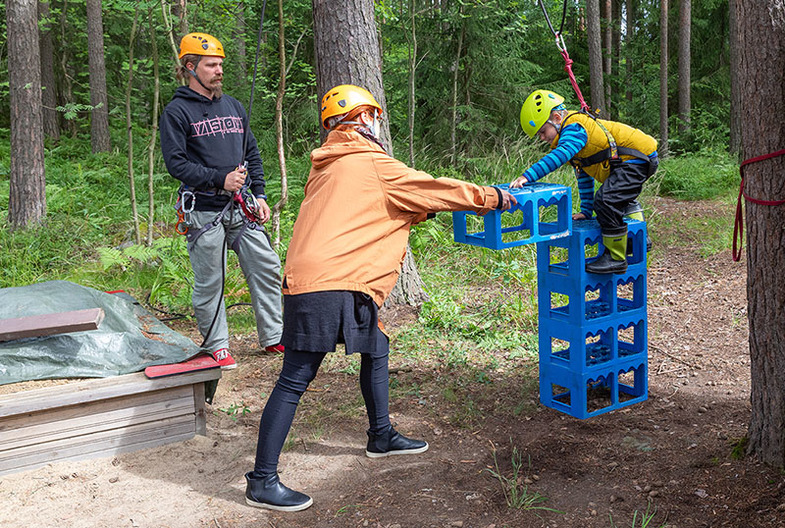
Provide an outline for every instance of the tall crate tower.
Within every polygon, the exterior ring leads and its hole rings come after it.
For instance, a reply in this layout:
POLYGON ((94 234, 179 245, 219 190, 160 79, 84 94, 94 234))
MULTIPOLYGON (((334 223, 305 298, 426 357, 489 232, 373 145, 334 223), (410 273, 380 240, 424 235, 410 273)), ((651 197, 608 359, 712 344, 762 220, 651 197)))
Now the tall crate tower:
POLYGON ((594 258, 590 254, 602 255, 604 249, 599 224, 594 220, 573 221, 571 236, 537 243, 539 326, 540 400, 544 405, 582 419, 594 416, 643 401, 648 397, 648 377, 646 231, 646 222, 625 219, 628 226, 628 270, 622 274, 594 274, 585 272, 585 264, 594 258))

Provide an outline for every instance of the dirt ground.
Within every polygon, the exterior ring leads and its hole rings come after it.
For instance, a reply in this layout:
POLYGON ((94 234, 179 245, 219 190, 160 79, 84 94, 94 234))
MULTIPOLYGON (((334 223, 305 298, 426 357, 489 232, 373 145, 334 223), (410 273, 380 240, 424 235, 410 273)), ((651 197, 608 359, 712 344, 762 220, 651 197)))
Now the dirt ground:
MULTIPOLYGON (((642 527, 644 512, 656 513, 649 527, 785 527, 784 475, 749 458, 731 456, 740 439, 746 435, 750 413, 745 280, 745 264, 731 262, 730 249, 704 260, 685 231, 686 244, 654 252, 649 271, 649 400, 593 419, 578 420, 537 404, 535 360, 523 359, 517 368, 492 374, 491 383, 459 383, 461 374, 445 367, 427 370, 391 357, 392 385, 417 389, 395 392, 390 408, 399 431, 427 440, 432 447, 424 455, 373 460, 364 457, 366 424, 355 373, 340 365, 322 370, 302 404, 295 425, 296 438, 287 445, 281 464, 283 482, 314 497, 314 505, 306 511, 286 514, 267 512, 245 506, 243 473, 252 469, 259 415, 279 369, 280 355, 260 355, 252 336, 236 336, 232 343, 240 368, 225 373, 208 417, 208 437, 109 458, 58 464, 0 478, 0 527, 147 527, 284 528, 321 526, 388 528, 433 527, 493 528, 512 527, 642 527), (500 481, 492 475, 495 453, 501 473, 510 478, 514 451, 522 457, 521 481, 530 496, 548 498, 540 505, 557 511, 508 508, 500 481), (465 389, 458 399, 445 398, 444 387, 455 383, 465 389), (455 420, 470 399, 472 414, 465 420, 455 420)), ((732 214, 732 207, 712 202, 684 204, 659 198, 652 203, 656 215, 670 219, 732 214)), ((388 315, 387 326, 391 331, 412 320, 411 314, 388 315)), ((658 235, 666 240, 670 228, 664 221, 658 235)))

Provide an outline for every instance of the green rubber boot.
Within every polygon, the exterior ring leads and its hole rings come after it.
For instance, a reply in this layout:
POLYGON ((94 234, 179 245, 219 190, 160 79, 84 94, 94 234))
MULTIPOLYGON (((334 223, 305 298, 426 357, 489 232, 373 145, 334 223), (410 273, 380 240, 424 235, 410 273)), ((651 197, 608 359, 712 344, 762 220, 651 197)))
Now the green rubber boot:
MULTIPOLYGON (((643 221, 645 220, 642 207, 639 202, 633 201, 627 208, 624 213, 624 217, 639 221, 643 221)), ((647 253, 651 251, 652 247, 652 240, 647 232, 646 241, 646 247, 647 253)), ((632 240, 628 240, 627 247, 627 255, 632 255, 632 240)))
POLYGON ((603 234, 603 242, 605 246, 605 250, 601 256, 595 260, 586 264, 585 269, 587 273, 604 274, 625 273, 628 266, 626 259, 627 239, 627 230, 626 226, 619 230, 616 234, 610 235, 603 234))

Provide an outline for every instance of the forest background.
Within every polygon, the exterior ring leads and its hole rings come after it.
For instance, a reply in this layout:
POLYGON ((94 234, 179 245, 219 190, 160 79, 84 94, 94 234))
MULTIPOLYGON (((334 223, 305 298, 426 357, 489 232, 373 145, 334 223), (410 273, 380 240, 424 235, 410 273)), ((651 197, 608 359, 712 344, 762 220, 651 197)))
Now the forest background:
MULTIPOLYGON (((219 37, 226 50, 224 90, 246 104, 251 97, 258 22, 266 5, 251 125, 262 150, 271 205, 287 194, 273 227, 283 257, 309 168, 309 152, 319 144, 312 2, 303 0, 274 3, 208 0, 187 2, 92 0, 85 3, 65 0, 38 3, 46 147, 45 228, 15 231, 4 209, 1 213, 0 287, 16 286, 53 278, 64 278, 105 289, 120 287, 144 294, 151 304, 173 311, 188 310, 190 291, 184 240, 172 232, 177 182, 166 173, 158 151, 156 121, 177 85, 173 75, 176 44, 187 31, 204 31, 219 37), (101 63, 95 59, 97 26, 106 71, 96 72, 101 63), (276 129, 276 97, 280 98, 280 157, 276 129), (148 197, 135 195, 148 183, 148 197)), ((438 176, 452 176, 480 183, 509 182, 544 152, 524 136, 519 125, 520 105, 532 88, 546 88, 565 95, 573 109, 579 107, 545 17, 537 3, 510 1, 375 1, 387 108, 394 153, 409 164, 438 176)), ((667 2, 610 0, 601 3, 603 76, 589 77, 589 33, 584 3, 550 1, 545 4, 556 28, 562 27, 579 86, 601 115, 628 123, 661 138, 660 152, 665 160, 651 191, 694 200, 728 192, 735 183, 735 148, 731 126, 731 64, 728 2, 713 0, 686 2, 687 11, 667 8, 667 2), (664 28, 670 47, 659 36, 664 28)), ((8 204, 10 164, 9 142, 10 115, 7 27, 2 27, 0 52, 0 203, 8 204)), ((449 215, 442 215, 439 226, 424 226, 412 242, 416 254, 421 240, 449 231, 449 215)), ((244 296, 240 272, 228 274, 228 290, 239 298, 244 296)), ((574 178, 566 168, 550 180, 570 184, 574 178)))

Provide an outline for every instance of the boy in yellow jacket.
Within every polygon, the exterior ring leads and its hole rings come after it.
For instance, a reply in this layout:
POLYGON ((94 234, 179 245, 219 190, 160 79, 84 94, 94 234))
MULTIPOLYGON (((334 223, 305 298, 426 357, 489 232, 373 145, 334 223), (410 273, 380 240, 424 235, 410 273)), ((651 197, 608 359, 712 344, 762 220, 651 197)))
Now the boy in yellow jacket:
POLYGON ((382 108, 368 91, 356 86, 342 85, 329 90, 322 99, 321 122, 330 132, 323 146, 311 152, 312 166, 287 254, 283 281, 284 303, 284 358, 282 370, 261 417, 254 470, 247 474, 246 502, 252 506, 283 511, 299 511, 312 505, 311 497, 282 485, 277 472, 279 456, 292 423, 299 400, 315 376, 325 355, 344 342, 346 354, 361 353, 360 385, 369 420, 366 455, 371 458, 422 453, 428 449, 427 442, 408 438, 393 430, 389 417, 388 337, 379 329, 378 310, 396 283, 407 246, 410 227, 438 211, 472 210, 482 215, 493 209, 508 209, 517 202, 511 194, 495 187, 485 187, 449 178, 436 178, 411 168, 386 154, 378 138, 382 108))
POLYGON ((657 142, 653 137, 622 123, 597 119, 585 112, 569 112, 563 104, 564 97, 546 90, 536 90, 523 103, 521 111, 521 126, 530 138, 538 137, 553 149, 509 185, 514 188, 536 181, 568 162, 575 167, 582 209, 572 217, 577 220, 590 219, 595 212, 601 229, 605 251, 600 257, 586 265, 586 272, 603 274, 624 273, 627 269, 627 227, 623 220, 624 215, 643 221, 642 209, 637 200, 645 181, 655 172, 658 165, 657 142), (594 180, 601 183, 599 190, 594 194, 594 180))

